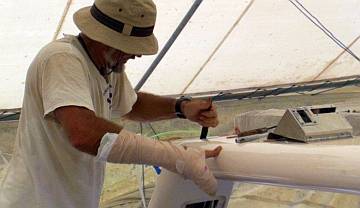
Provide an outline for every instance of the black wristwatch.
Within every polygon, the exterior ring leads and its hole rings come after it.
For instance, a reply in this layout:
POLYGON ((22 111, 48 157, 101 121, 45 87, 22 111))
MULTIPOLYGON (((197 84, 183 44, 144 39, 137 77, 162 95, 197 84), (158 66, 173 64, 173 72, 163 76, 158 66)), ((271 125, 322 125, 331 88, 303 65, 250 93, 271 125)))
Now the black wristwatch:
POLYGON ((192 98, 189 96, 181 96, 180 98, 176 100, 175 109, 175 113, 178 118, 186 119, 186 117, 182 111, 181 108, 181 103, 184 101, 191 101, 192 98))

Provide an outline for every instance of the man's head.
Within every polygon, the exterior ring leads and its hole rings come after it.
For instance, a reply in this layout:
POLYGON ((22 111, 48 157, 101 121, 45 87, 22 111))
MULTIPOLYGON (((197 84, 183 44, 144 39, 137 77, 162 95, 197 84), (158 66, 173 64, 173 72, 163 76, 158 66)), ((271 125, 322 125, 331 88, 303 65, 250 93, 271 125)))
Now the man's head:
POLYGON ((83 39, 86 45, 88 51, 94 63, 100 71, 100 73, 104 75, 110 72, 116 72, 120 73, 120 72, 124 71, 126 62, 130 59, 135 59, 135 57, 141 57, 141 55, 137 54, 129 54, 120 50, 113 48, 102 43, 97 41, 93 40, 84 34, 80 33, 81 38, 83 39))
POLYGON ((158 50, 158 44, 153 32, 156 19, 156 7, 152 0, 95 0, 94 6, 86 7, 79 10, 74 14, 74 21, 81 32, 91 39, 99 42, 111 48, 115 49, 113 52, 109 51, 108 58, 118 56, 126 56, 126 54, 132 57, 135 55, 150 55, 155 54, 158 50), (125 54, 116 53, 120 51, 125 54))

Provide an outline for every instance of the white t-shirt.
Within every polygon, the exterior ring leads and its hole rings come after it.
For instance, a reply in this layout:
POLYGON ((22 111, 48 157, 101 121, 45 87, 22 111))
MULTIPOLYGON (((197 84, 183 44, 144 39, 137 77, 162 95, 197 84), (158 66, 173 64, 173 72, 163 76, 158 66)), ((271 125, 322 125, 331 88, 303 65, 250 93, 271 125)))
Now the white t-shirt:
POLYGON ((63 39, 52 42, 43 48, 36 57, 29 68, 26 81, 24 100, 17 133, 14 153, 4 180, 1 185, 0 196, 0 208, 94 208, 98 207, 104 176, 105 163, 96 160, 94 156, 81 152, 72 146, 63 128, 53 117, 53 111, 57 108, 63 106, 81 106, 93 111, 99 117, 110 119, 112 113, 122 116, 130 111, 137 98, 136 94, 127 78, 125 73, 112 74, 109 83, 102 77, 89 58, 76 37, 67 35, 63 39))

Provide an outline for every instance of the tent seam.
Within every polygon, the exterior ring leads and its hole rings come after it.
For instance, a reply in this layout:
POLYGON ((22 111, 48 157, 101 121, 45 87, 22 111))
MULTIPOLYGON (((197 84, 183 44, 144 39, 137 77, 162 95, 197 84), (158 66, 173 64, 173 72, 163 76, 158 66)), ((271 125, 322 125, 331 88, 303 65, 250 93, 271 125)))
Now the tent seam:
MULTIPOLYGON (((321 72, 314 77, 311 81, 315 81, 316 80, 329 69, 331 68, 331 67, 336 61, 340 59, 342 55, 347 51, 345 50, 344 49, 341 53, 328 64, 327 64, 321 72)), ((360 38, 360 34, 357 38, 355 38, 351 44, 347 46, 347 48, 351 48, 360 38)))
POLYGON ((186 91, 198 76, 203 70, 213 57, 220 48, 225 41, 230 35, 238 24, 242 19, 251 7, 255 1, 256 0, 252 0, 247 6, 236 21, 229 30, 224 37, 216 47, 215 49, 207 59, 203 65, 202 65, 198 71, 186 86, 180 94, 184 94, 186 91))
POLYGON ((53 37, 52 39, 53 41, 56 40, 62 28, 65 21, 65 19, 69 11, 71 3, 72 5, 72 0, 68 0, 63 12, 63 13, 57 27, 53 37))

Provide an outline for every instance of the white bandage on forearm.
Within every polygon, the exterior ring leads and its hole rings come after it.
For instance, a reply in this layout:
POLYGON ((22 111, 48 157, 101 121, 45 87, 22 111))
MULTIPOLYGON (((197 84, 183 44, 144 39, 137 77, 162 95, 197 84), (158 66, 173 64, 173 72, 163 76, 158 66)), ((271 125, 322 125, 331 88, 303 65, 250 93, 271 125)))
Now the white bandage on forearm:
POLYGON ((107 133, 102 137, 101 141, 100 146, 99 146, 97 154, 96 159, 100 161, 106 162, 110 153, 111 149, 112 149, 114 144, 118 137, 118 134, 112 133, 107 133))
POLYGON ((188 148, 186 149, 182 146, 178 146, 168 142, 164 142, 151 139, 138 135, 137 135, 124 129, 118 134, 105 134, 101 142, 98 152, 98 156, 99 160, 104 160, 115 163, 136 164, 143 164, 160 166, 174 172, 182 175, 192 180, 204 191, 210 195, 215 195, 217 187, 217 182, 205 163, 205 152, 199 148, 188 148))

